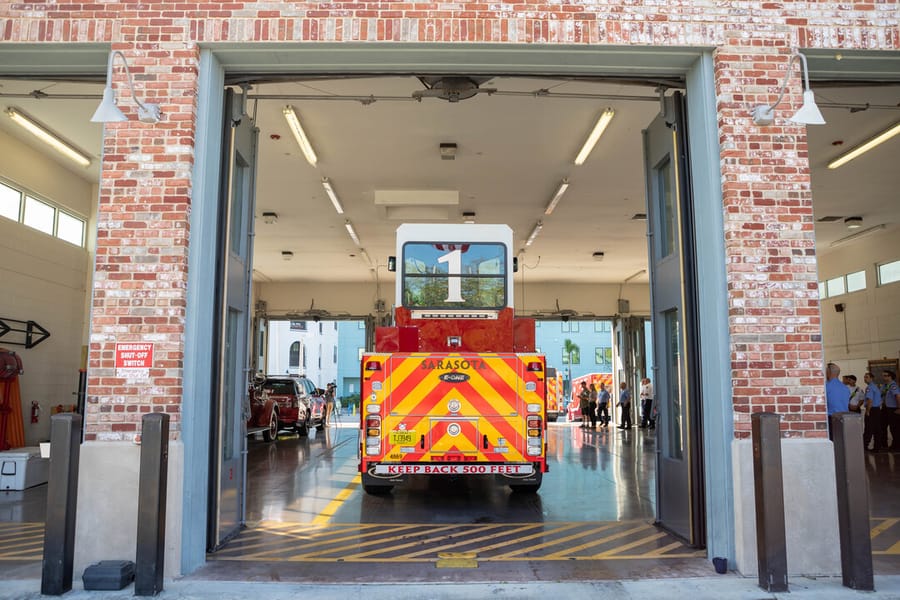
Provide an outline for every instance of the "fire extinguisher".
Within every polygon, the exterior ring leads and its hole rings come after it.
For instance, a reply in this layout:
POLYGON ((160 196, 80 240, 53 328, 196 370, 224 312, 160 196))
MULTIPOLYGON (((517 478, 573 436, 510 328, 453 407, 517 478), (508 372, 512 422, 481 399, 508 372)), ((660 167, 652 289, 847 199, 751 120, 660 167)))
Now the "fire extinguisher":
POLYGON ((40 411, 40 404, 36 401, 32 401, 31 408, 31 424, 38 423, 39 419, 40 411))

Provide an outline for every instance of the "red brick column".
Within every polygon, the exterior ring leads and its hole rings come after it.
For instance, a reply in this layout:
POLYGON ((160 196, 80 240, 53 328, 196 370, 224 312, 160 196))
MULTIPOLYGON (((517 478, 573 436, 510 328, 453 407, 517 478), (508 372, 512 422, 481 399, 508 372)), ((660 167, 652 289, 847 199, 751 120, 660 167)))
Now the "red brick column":
POLYGON ((796 67, 788 92, 777 111, 775 124, 765 127, 755 126, 749 112, 757 104, 771 104, 777 97, 793 49, 784 42, 758 39, 735 43, 716 52, 715 64, 723 182, 723 199, 729 320, 732 345, 731 362, 736 437, 750 437, 750 413, 765 410, 783 414, 782 430, 785 437, 826 437, 821 323, 818 300, 813 209, 805 128, 786 121, 801 104, 802 84, 796 67))
POLYGON ((196 45, 184 50, 184 44, 154 41, 165 35, 163 29, 123 26, 122 34, 130 40, 149 39, 151 43, 116 43, 113 48, 126 54, 140 100, 161 104, 164 115, 158 124, 139 123, 121 63, 117 58, 114 79, 120 108, 130 117, 128 122, 105 124, 92 310, 85 439, 90 440, 130 440, 139 433, 142 414, 162 410, 170 414, 173 440, 180 435, 184 325, 186 301, 187 261, 194 139, 198 52, 196 45), (155 346, 150 371, 117 370, 115 360, 116 343, 149 342, 155 346))

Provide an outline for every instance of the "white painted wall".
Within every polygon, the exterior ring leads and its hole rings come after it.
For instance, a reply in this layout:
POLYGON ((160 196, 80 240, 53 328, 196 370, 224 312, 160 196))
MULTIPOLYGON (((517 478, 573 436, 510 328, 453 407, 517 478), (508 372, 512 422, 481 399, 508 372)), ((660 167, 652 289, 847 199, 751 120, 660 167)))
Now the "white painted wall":
MULTIPOLYGON (((52 336, 32 349, 4 344, 13 334, 0 338, 0 345, 21 354, 25 371, 20 379, 27 446, 49 438, 49 419, 52 407, 61 404, 74 404, 88 321, 90 279, 92 271, 89 251, 4 218, 0 219, 0 316, 24 321, 33 320, 49 331, 52 336), (42 409, 39 422, 31 425, 29 417, 32 401, 37 401, 42 409)), ((92 218, 97 186, 29 147, 0 131, 0 177, 85 217, 92 218)), ((87 227, 90 247, 95 237, 95 227, 91 218, 87 227)))
POLYGON ((838 363, 844 374, 854 374, 861 381, 869 359, 900 358, 900 293, 900 282, 878 286, 876 265, 900 259, 900 232, 895 228, 888 229, 819 254, 818 275, 820 281, 861 270, 866 270, 867 289, 822 300, 823 343, 827 360, 838 363), (840 302, 846 305, 843 313, 837 313, 833 307, 840 302))

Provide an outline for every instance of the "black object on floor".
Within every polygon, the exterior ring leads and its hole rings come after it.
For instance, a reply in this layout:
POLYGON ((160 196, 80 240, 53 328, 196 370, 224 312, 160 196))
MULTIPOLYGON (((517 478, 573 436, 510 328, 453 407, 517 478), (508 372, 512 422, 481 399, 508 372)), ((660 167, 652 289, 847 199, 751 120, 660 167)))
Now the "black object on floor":
POLYGON ((100 590, 109 591, 120 590, 131 583, 134 579, 134 562, 126 560, 105 560, 91 565, 85 569, 83 576, 84 590, 100 590))

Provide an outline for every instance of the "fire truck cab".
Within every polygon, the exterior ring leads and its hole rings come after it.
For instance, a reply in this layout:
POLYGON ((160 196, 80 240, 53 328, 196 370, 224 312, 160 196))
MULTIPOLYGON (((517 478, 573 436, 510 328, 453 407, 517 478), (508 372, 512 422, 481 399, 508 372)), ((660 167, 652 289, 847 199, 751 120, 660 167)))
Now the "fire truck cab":
POLYGON ((359 463, 363 487, 370 494, 386 493, 412 475, 493 475, 516 491, 537 492, 546 471, 546 357, 535 352, 534 320, 514 317, 513 297, 513 232, 507 225, 404 224, 397 229, 396 294, 393 326, 376 328, 375 352, 364 354, 361 361, 362 388, 359 463))

